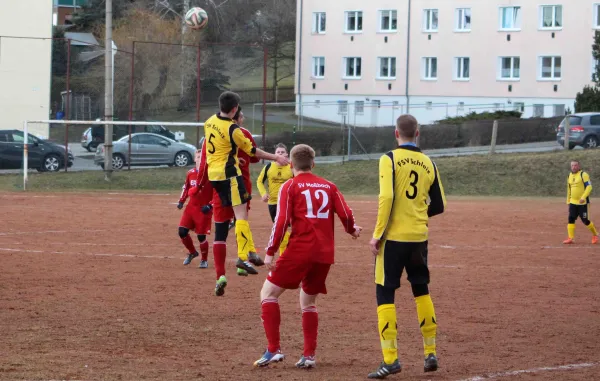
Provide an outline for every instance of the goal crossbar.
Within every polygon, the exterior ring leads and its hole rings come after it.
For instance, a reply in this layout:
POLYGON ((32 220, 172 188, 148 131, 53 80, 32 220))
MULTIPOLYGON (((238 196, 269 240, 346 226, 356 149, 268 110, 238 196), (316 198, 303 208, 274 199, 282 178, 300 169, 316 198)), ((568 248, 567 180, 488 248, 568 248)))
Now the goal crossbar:
MULTIPOLYGON (((206 123, 196 122, 172 122, 150 121, 112 121, 96 120, 92 121, 76 120, 26 120, 23 124, 24 139, 23 150, 23 166, 24 170, 23 181, 23 190, 27 190, 28 174, 28 128, 30 124, 46 124, 50 125, 54 124, 65 125, 115 125, 138 126, 158 125, 165 126, 196 127, 203 127, 206 123)), ((65 170, 68 166, 68 142, 65 140, 65 170)), ((131 139, 129 139, 129 156, 131 152, 131 139)), ((131 131, 128 135, 131 136, 131 131)))

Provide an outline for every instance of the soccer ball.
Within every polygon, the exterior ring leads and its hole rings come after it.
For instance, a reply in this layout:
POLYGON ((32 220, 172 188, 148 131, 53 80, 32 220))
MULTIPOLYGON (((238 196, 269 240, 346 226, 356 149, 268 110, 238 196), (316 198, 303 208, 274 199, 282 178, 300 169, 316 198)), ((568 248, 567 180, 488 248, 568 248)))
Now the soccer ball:
POLYGON ((208 22, 208 17, 207 12, 203 9, 199 7, 193 7, 186 13, 185 17, 185 21, 186 25, 195 30, 199 30, 205 28, 208 22))

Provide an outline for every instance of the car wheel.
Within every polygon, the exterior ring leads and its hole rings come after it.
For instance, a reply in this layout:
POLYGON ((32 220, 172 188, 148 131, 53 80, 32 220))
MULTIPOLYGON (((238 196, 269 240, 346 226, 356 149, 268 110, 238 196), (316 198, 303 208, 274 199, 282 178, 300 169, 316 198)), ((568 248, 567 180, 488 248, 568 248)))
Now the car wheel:
POLYGON ((93 151, 95 152, 98 146, 98 143, 94 143, 92 142, 88 145, 88 149, 90 152, 93 151))
POLYGON ((594 136, 587 136, 584 140, 583 147, 586 149, 593 148, 597 148, 598 146, 598 138, 594 136))
POLYGON ((44 158, 42 165, 42 170, 46 172, 55 172, 59 171, 60 167, 60 160, 59 156, 54 154, 50 154, 44 158))
POLYGON ((112 162, 113 170, 119 170, 123 168, 125 163, 124 157, 122 155, 118 154, 113 154, 112 162))
POLYGON ((185 152, 178 152, 175 156, 174 165, 178 167, 184 167, 190 165, 191 161, 191 158, 189 154, 185 152))
POLYGON ((91 144, 90 146, 89 144, 86 148, 86 149, 88 152, 92 152, 91 144))

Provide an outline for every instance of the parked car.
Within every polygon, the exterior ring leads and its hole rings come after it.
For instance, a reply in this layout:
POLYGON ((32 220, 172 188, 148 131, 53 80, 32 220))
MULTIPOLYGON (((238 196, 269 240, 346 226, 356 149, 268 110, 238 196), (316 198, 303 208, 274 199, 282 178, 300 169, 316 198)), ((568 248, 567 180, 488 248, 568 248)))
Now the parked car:
MULTIPOLYGON (((65 146, 61 145, 45 140, 36 137, 28 133, 28 168, 34 168, 41 172, 55 172, 64 167, 65 146)), ((19 169, 23 167, 24 136, 24 132, 19 130, 0 130, 0 169, 19 169)), ((72 166, 74 162, 74 157, 70 149, 68 151, 68 167, 72 166)))
MULTIPOLYGON (((82 147, 86 149, 90 152, 95 151, 99 144, 104 143, 105 136, 104 125, 98 124, 92 126, 84 131, 82 135, 81 142, 82 147)), ((145 132, 154 133, 168 138, 175 141, 175 134, 166 127, 161 125, 150 125, 142 126, 136 125, 138 126, 131 126, 131 133, 145 132)), ((129 126, 125 125, 113 125, 113 142, 129 134, 129 126)))
MULTIPOLYGON (((131 135, 131 165, 139 166, 160 165, 165 165, 183 167, 188 166, 192 164, 196 149, 193 145, 176 141, 157 134, 149 133, 137 133, 131 135)), ((120 139, 113 142, 113 157, 112 161, 113 169, 119 170, 129 163, 127 161, 129 150, 129 136, 125 136, 120 139)), ((104 144, 100 144, 97 149, 94 159, 94 163, 104 168, 104 144)))
POLYGON ((569 134, 569 149, 573 149, 577 145, 581 146, 586 149, 591 148, 597 148, 600 141, 600 112, 590 112, 586 113, 577 113, 566 116, 559 125, 557 129, 557 143, 564 146, 564 129, 567 117, 569 120, 570 127, 569 134))

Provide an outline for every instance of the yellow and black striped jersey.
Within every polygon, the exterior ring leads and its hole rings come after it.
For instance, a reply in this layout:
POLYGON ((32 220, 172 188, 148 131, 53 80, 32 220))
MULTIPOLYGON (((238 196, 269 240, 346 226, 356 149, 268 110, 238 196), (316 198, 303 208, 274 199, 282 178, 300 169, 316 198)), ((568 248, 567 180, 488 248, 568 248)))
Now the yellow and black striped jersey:
POLYGON ((380 240, 384 239, 401 242, 423 242, 428 240, 428 219, 432 216, 443 213, 446 203, 445 195, 437 168, 430 158, 424 154, 413 144, 405 144, 387 153, 380 158, 379 167, 380 189, 378 214, 377 221, 373 237, 380 240))
POLYGON ((268 203, 270 205, 277 205, 279 189, 285 182, 293 177, 293 173, 290 165, 282 166, 274 162, 272 163, 268 163, 261 171, 257 179, 257 187, 262 197, 267 193, 267 189, 265 187, 263 182, 268 181, 268 196, 269 194, 268 203))
POLYGON ((579 201, 583 199, 586 204, 590 202, 589 199, 592 189, 590 177, 588 173, 580 170, 576 173, 570 173, 567 183, 568 183, 567 194, 567 204, 572 204, 581 205, 579 201))
POLYGON ((245 137, 238 125, 234 123, 231 119, 222 117, 218 114, 215 114, 205 122, 204 126, 206 147, 206 156, 208 168, 208 177, 210 181, 220 181, 242 175, 239 165, 238 155, 237 155, 239 148, 251 156, 254 156, 256 149, 248 138, 245 137))

